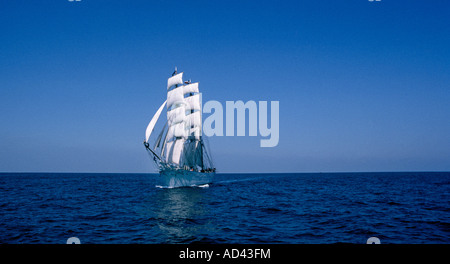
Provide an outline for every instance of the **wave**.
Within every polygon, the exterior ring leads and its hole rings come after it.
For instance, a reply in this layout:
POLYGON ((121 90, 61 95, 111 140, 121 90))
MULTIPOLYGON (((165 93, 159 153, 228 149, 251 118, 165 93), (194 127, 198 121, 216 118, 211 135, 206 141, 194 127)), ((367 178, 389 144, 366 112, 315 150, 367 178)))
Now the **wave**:
POLYGON ((254 177, 252 178, 239 179, 229 180, 215 181, 214 184, 217 185, 222 185, 230 183, 243 182, 249 181, 258 180, 261 178, 259 177, 254 177))
POLYGON ((183 188, 208 188, 211 186, 208 184, 203 184, 199 185, 183 186, 169 186, 155 185, 156 188, 165 189, 183 188))

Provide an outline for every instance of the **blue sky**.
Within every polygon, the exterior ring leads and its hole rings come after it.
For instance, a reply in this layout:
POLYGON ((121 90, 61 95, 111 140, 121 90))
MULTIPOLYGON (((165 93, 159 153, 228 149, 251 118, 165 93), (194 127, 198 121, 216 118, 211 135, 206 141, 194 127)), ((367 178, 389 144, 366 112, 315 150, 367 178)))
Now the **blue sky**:
POLYGON ((23 1, 1 0, 0 8, 0 172, 155 172, 142 144, 146 126, 166 95, 166 83, 175 66, 193 81, 199 81, 204 100, 231 101, 280 101, 280 142, 276 148, 259 148, 260 137, 209 137, 213 158, 219 172, 306 172, 450 170, 450 16, 450 1, 391 1, 371 2, 362 0, 344 1, 104 1, 83 0, 79 2, 59 1, 23 1))

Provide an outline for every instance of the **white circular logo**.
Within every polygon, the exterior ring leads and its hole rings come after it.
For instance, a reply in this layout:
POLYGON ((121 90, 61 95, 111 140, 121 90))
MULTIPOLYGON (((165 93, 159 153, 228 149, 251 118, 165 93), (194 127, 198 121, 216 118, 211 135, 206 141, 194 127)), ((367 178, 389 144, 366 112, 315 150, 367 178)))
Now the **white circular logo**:
POLYGON ((67 239, 67 243, 65 244, 80 244, 80 239, 76 237, 71 237, 67 239))
POLYGON ((380 239, 376 237, 371 237, 367 240, 367 244, 380 244, 380 239))

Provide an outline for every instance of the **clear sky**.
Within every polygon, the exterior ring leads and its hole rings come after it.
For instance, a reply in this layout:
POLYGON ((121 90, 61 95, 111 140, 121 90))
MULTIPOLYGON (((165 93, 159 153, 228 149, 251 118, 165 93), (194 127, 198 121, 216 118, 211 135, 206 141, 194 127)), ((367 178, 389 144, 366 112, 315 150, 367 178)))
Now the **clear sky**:
POLYGON ((168 1, 83 0, 79 2, 41 0, 37 1, 0 0, 0 172, 156 172, 142 144, 146 126, 166 96, 166 83, 175 66, 189 78, 200 83, 203 100, 232 101, 280 101, 280 141, 276 148, 260 148, 260 137, 210 137, 209 141, 214 161, 219 172, 331 172, 354 171, 450 171, 450 1, 442 0, 431 1, 421 0, 370 2, 366 0, 292 1, 168 1))

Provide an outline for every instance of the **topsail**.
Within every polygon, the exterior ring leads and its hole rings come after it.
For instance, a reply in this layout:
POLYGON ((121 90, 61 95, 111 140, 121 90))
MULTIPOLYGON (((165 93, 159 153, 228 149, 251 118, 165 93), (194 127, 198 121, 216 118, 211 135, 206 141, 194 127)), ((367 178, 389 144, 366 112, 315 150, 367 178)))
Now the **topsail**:
POLYGON ((168 79, 167 89, 169 90, 172 86, 177 85, 179 85, 183 83, 182 79, 183 75, 183 72, 182 72, 178 74, 176 74, 168 79))

